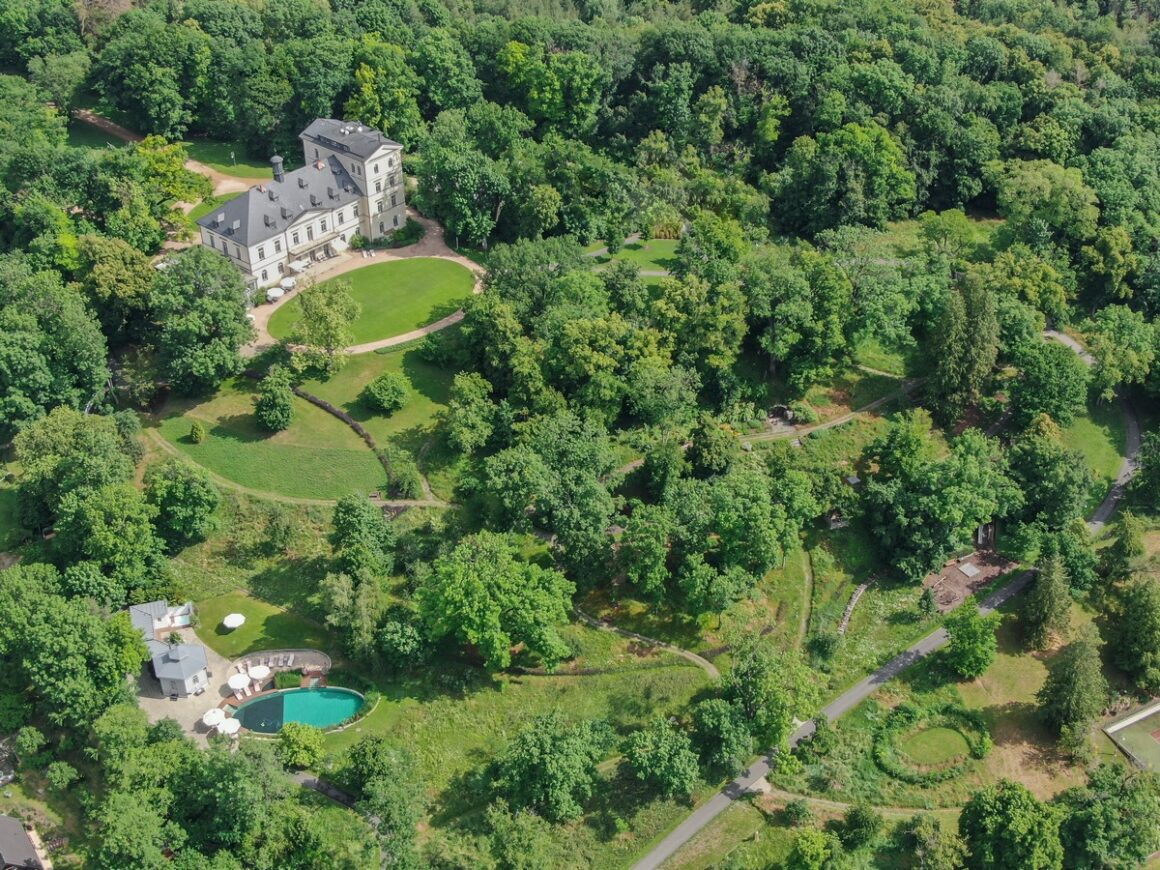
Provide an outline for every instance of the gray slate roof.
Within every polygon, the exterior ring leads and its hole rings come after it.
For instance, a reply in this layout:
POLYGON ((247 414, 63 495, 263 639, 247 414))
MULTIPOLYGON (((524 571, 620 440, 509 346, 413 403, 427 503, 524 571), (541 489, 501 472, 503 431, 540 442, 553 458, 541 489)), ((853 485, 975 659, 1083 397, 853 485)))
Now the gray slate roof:
POLYGON ((270 180, 223 204, 196 223, 222 235, 241 246, 250 247, 282 233, 309 211, 327 212, 357 202, 361 196, 361 188, 337 158, 332 157, 284 174, 282 182, 270 180))
POLYGON ((183 681, 195 673, 207 668, 208 662, 204 648, 200 645, 186 644, 178 644, 153 657, 153 666, 155 675, 160 679, 175 679, 183 681))
POLYGON ((0 866, 9 866, 39 870, 43 866, 36 854, 32 841, 20 820, 6 815, 0 815, 0 866))
POLYGON ((132 624, 141 632, 147 641, 153 639, 155 634, 154 620, 159 620, 165 617, 168 611, 168 602, 163 599, 150 602, 132 605, 128 609, 132 624))
POLYGON ((400 144, 388 138, 378 130, 354 121, 342 121, 334 119, 316 119, 299 135, 302 139, 342 152, 347 152, 364 159, 370 156, 384 146, 402 147, 400 144))

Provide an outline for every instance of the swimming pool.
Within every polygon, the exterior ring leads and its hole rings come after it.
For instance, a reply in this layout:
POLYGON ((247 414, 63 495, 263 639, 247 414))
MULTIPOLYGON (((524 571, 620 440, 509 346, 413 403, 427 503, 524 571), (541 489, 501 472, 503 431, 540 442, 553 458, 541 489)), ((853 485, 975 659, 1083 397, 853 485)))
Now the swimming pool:
POLYGON ((297 722, 325 729, 336 726, 354 716, 362 706, 364 699, 362 695, 350 689, 334 687, 290 689, 250 700, 238 706, 234 715, 246 729, 261 733, 277 733, 286 722, 297 722))

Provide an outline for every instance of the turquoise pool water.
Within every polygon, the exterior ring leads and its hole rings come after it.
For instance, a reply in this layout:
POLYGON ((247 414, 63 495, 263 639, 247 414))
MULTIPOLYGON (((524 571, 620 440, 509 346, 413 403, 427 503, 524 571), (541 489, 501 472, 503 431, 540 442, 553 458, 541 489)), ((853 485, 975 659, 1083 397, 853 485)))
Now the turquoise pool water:
POLYGON ((334 687, 290 689, 244 702, 236 708, 235 715, 246 729, 261 733, 277 733, 286 722, 297 722, 325 729, 338 725, 355 715, 363 704, 363 696, 352 690, 334 687))

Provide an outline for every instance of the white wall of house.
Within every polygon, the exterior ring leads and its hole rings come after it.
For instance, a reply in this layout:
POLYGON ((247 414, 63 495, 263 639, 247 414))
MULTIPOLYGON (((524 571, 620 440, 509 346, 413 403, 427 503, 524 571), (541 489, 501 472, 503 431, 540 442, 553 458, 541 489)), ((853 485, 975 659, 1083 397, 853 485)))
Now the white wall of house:
POLYGON ((159 680, 163 695, 176 694, 180 696, 192 695, 200 688, 205 689, 208 685, 208 672, 204 669, 193 674, 185 681, 167 678, 159 680))
POLYGON ((328 159, 333 156, 340 161, 365 192, 363 214, 359 233, 368 238, 377 239, 404 225, 406 219, 401 146, 384 146, 364 160, 346 152, 328 148, 304 139, 304 158, 306 162, 328 159))

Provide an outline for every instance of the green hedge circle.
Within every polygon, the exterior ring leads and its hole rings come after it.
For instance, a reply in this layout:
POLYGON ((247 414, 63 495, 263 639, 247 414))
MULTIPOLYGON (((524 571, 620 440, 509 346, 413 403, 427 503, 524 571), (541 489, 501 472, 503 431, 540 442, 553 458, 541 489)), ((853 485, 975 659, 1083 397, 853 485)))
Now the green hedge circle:
POLYGON ((965 772, 971 760, 984 758, 990 751, 993 744, 982 715, 953 703, 927 708, 904 702, 893 709, 875 735, 873 745, 873 755, 875 762, 885 773, 901 781, 917 785, 934 785, 956 777, 965 772), (900 755, 898 740, 905 735, 919 730, 918 726, 927 727, 944 727, 955 731, 963 737, 969 749, 969 755, 957 763, 931 770, 918 770, 900 755))

